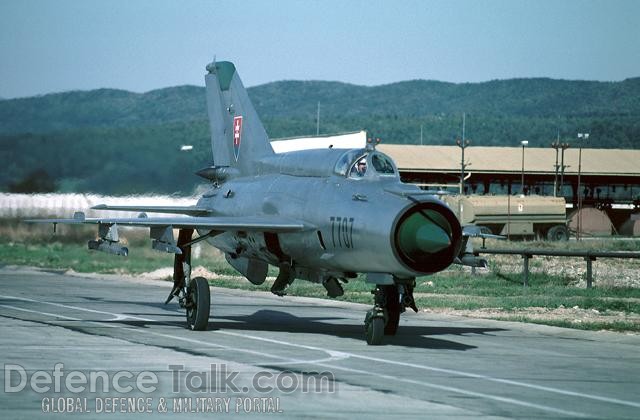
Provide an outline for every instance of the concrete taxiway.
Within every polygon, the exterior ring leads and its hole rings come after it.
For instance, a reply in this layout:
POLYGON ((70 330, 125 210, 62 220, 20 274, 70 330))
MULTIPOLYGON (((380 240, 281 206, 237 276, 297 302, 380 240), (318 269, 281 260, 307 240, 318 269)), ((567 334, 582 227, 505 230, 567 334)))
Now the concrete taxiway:
POLYGON ((120 276, 72 275, 21 268, 0 267, 0 352, 3 361, 0 418, 58 417, 75 410, 80 418, 111 418, 177 414, 187 418, 220 415, 353 418, 379 417, 385 414, 403 418, 637 418, 640 407, 640 336, 605 332, 588 332, 551 327, 435 315, 406 313, 402 315, 399 332, 382 346, 366 346, 363 335, 363 318, 369 306, 319 299, 274 296, 268 293, 212 288, 212 312, 208 331, 194 332, 185 329, 184 314, 175 302, 163 305, 171 285, 166 282, 130 279, 120 276))

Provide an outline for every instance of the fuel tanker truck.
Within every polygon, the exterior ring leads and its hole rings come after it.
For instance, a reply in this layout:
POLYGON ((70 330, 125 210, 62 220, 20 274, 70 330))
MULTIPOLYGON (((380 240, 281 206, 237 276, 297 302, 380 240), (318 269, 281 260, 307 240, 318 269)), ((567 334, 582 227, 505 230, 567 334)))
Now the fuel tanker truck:
POLYGON ((487 233, 495 234, 512 237, 521 237, 533 239, 546 239, 552 241, 568 240, 569 236, 566 215, 566 203, 564 198, 533 195, 519 195, 515 196, 497 195, 473 195, 469 196, 451 195, 444 195, 440 197, 446 202, 458 217, 462 225, 475 225, 481 227, 487 233))

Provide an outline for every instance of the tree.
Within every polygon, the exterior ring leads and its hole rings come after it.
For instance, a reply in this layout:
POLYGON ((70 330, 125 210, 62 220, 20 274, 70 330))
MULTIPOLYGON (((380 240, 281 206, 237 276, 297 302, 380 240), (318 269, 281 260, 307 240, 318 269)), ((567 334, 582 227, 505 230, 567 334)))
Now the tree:
POLYGON ((44 169, 38 169, 29 173, 21 180, 15 183, 11 183, 8 188, 10 193, 46 193, 53 192, 57 189, 55 183, 44 169))

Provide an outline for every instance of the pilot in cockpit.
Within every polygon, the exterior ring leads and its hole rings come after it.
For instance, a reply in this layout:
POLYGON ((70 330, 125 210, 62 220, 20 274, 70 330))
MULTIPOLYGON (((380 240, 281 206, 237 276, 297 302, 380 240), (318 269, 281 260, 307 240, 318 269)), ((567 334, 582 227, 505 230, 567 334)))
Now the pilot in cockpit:
POLYGON ((355 174, 358 177, 363 177, 365 174, 367 170, 367 165, 365 156, 357 162, 355 174))

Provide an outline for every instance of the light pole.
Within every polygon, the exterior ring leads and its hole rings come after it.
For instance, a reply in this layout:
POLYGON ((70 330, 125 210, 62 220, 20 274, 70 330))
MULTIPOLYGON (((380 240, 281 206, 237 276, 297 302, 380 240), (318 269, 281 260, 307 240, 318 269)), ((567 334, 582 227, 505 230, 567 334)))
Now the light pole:
POLYGON ((456 143, 461 149, 461 164, 460 187, 460 195, 464 195, 464 177, 465 169, 468 165, 465 162, 464 154, 465 152, 465 148, 469 146, 471 142, 471 140, 462 140, 458 139, 457 138, 456 143))
POLYGON ((551 147, 555 149, 555 160, 554 171, 555 171, 554 175, 553 194, 555 198, 557 196, 558 182, 558 171, 559 167, 558 162, 558 148, 560 147, 559 138, 557 141, 552 143, 551 147))
POLYGON ((585 142, 589 137, 589 133, 578 133, 579 151, 578 174, 577 186, 578 202, 578 215, 576 239, 581 240, 582 220, 582 206, 581 183, 581 163, 582 141, 583 138, 585 142))
POLYGON ((521 141, 522 149, 522 162, 521 181, 521 194, 524 195, 524 159, 525 149, 528 145, 528 141, 527 140, 523 140, 521 141))

